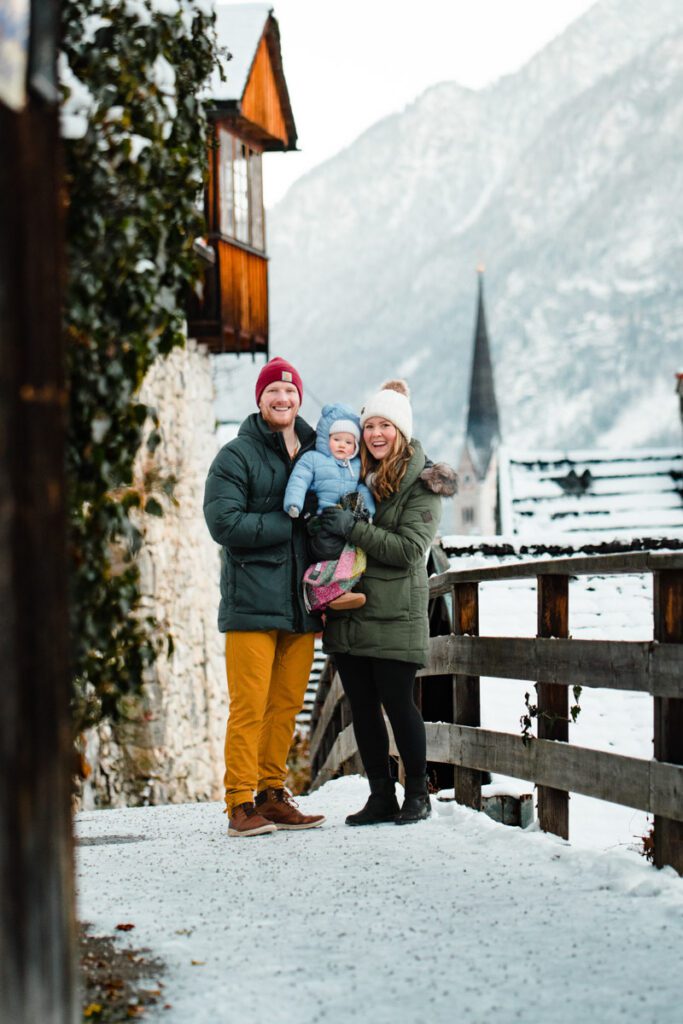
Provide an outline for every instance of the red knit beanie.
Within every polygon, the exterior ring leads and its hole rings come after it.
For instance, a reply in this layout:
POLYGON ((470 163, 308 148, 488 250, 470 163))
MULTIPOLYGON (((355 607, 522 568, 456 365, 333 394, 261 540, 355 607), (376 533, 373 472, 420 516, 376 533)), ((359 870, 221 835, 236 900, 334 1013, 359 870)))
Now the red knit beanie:
POLYGON ((268 385, 274 382, 283 381, 293 384, 298 390, 300 401, 303 401, 303 385, 300 375, 292 365, 281 357, 274 357, 265 364, 258 375, 255 390, 256 404, 259 404, 262 393, 268 385))

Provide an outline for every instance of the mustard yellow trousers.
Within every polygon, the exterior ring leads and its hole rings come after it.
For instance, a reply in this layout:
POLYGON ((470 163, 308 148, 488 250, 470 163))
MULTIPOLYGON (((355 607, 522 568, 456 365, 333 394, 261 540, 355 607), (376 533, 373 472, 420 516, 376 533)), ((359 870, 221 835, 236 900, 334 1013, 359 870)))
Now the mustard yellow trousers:
POLYGON ((225 801, 229 814, 241 803, 254 800, 254 793, 269 787, 279 788, 284 786, 287 771, 286 763, 293 736, 296 716, 301 709, 313 659, 315 633, 296 634, 281 630, 266 631, 235 631, 226 633, 226 662, 229 702, 229 712, 225 743, 225 801))

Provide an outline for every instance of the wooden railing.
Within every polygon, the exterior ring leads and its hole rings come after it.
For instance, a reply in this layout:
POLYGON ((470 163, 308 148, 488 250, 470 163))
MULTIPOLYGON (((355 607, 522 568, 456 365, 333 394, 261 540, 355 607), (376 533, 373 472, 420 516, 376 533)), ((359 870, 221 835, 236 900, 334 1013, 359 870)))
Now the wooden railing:
MULTIPOLYGON (((428 760, 454 766, 455 800, 480 810, 482 772, 495 772, 535 782, 538 788, 538 815, 541 829, 569 838, 568 795, 570 791, 646 811, 654 814, 654 858, 657 865, 671 864, 683 875, 683 554, 639 553, 567 558, 443 572, 429 579, 432 602, 452 598, 451 634, 431 637, 429 665, 419 673, 424 689, 435 676, 453 677, 453 721, 427 722, 428 760), (569 638, 569 582, 572 577, 627 573, 650 574, 653 580, 653 641, 574 640, 569 638), (569 685, 650 693, 654 706, 654 759, 645 760, 568 744, 569 685), (536 578, 537 582, 537 638, 479 636, 479 583, 536 578), (534 681, 537 687, 537 736, 527 741, 521 735, 497 732, 480 728, 480 680, 481 676, 534 681)), ((358 756, 347 704, 331 662, 324 671, 312 723, 311 750, 313 788, 344 771, 358 770, 358 756)))

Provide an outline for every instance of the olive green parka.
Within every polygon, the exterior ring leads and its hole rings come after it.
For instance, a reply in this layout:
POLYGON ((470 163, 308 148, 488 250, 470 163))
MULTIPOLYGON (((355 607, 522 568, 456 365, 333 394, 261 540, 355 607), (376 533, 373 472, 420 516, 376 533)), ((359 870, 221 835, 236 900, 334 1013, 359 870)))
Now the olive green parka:
POLYGON ((366 594, 366 605, 348 612, 327 611, 323 642, 326 653, 343 653, 423 664, 427 663, 429 637, 426 556, 439 526, 442 496, 455 494, 456 480, 454 471, 444 464, 429 463, 419 442, 412 440, 413 454, 398 491, 386 500, 379 501, 373 524, 359 522, 353 528, 349 541, 367 553, 367 570, 354 590, 366 594))
POLYGON ((254 413, 243 422, 236 437, 220 450, 210 468, 205 486, 204 513, 211 536, 222 547, 218 627, 221 632, 281 629, 298 633, 320 631, 321 619, 306 612, 303 600, 302 578, 308 563, 305 527, 301 521, 291 519, 283 510, 284 495, 291 470, 303 453, 314 448, 316 432, 301 418, 297 417, 295 427, 301 446, 296 458, 290 461, 282 433, 271 431, 259 413, 254 413))

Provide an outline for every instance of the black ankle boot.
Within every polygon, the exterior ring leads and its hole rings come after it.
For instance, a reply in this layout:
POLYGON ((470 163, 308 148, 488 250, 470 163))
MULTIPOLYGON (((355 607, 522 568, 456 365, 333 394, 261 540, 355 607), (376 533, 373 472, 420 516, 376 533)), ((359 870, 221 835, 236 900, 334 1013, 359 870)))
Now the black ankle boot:
POLYGON ((395 820, 395 824, 400 825, 418 822, 427 818, 431 815, 431 807, 426 778, 423 774, 422 776, 412 777, 407 776, 405 782, 405 797, 403 805, 395 820))
POLYGON ((399 807, 395 793, 395 783, 391 778, 369 779, 371 793, 364 807, 358 813, 347 815, 346 820, 347 825, 356 826, 369 825, 394 821, 399 811, 399 807))

